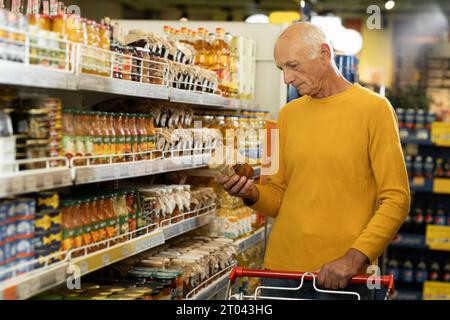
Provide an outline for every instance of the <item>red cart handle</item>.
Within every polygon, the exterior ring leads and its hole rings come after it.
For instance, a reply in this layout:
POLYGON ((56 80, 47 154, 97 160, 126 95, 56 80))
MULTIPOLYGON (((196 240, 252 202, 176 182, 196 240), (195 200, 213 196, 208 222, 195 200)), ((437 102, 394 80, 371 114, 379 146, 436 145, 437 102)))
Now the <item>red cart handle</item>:
MULTIPOLYGON (((229 278, 232 283, 239 277, 251 277, 272 278, 276 278, 298 280, 307 272, 298 272, 280 271, 268 270, 248 269, 240 267, 236 267, 232 269, 229 278)), ((385 287, 389 290, 393 290, 394 284, 394 280, 393 275, 384 276, 376 277, 365 275, 356 275, 351 278, 350 283, 353 284, 366 284, 369 279, 374 281, 375 283, 379 283, 385 287)), ((317 273, 310 273, 305 276, 304 279, 309 281, 313 281, 313 276, 309 274, 312 274, 316 276, 319 274, 317 273)))

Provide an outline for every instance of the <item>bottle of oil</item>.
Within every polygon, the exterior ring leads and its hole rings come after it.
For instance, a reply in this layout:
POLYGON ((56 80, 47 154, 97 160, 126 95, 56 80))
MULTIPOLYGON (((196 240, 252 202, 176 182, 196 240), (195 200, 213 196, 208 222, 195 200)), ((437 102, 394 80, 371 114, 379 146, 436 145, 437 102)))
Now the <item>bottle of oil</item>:
POLYGON ((195 64, 201 67, 204 67, 206 63, 206 57, 207 47, 205 39, 205 28, 202 27, 198 28, 198 29, 194 47, 196 51, 196 53, 195 64))

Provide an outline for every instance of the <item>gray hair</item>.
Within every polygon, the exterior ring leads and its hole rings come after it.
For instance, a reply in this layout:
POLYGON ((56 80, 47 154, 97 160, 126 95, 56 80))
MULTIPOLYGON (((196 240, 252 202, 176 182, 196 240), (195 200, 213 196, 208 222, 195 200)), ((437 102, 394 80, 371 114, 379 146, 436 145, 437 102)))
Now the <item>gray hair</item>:
POLYGON ((332 60, 334 60, 334 51, 331 40, 329 38, 321 27, 308 22, 296 22, 295 25, 299 25, 303 27, 300 33, 301 38, 302 36, 303 43, 310 45, 309 52, 309 58, 312 59, 316 58, 319 53, 322 44, 326 44, 330 47, 331 55, 332 60))

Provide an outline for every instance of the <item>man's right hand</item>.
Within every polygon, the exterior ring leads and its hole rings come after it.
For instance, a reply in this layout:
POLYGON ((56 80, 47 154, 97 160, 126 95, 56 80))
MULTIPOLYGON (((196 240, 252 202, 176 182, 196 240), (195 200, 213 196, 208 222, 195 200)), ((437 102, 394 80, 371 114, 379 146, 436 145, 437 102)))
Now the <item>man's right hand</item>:
POLYGON ((223 187, 226 192, 232 196, 240 197, 243 198, 246 204, 253 204, 257 202, 259 198, 259 192, 252 180, 245 177, 241 177, 236 174, 232 176, 226 176, 224 175, 217 177, 216 181, 223 187))

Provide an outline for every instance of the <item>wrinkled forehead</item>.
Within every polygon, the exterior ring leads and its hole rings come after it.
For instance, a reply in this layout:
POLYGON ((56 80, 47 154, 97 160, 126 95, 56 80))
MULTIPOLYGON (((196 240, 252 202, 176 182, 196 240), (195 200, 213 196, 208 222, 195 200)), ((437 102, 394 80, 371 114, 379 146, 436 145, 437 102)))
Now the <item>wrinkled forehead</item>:
POLYGON ((275 60, 281 63, 284 61, 292 60, 296 58, 299 59, 303 58, 307 55, 310 50, 310 45, 303 43, 301 37, 291 38, 293 37, 280 37, 276 42, 274 48, 274 56, 275 60))

